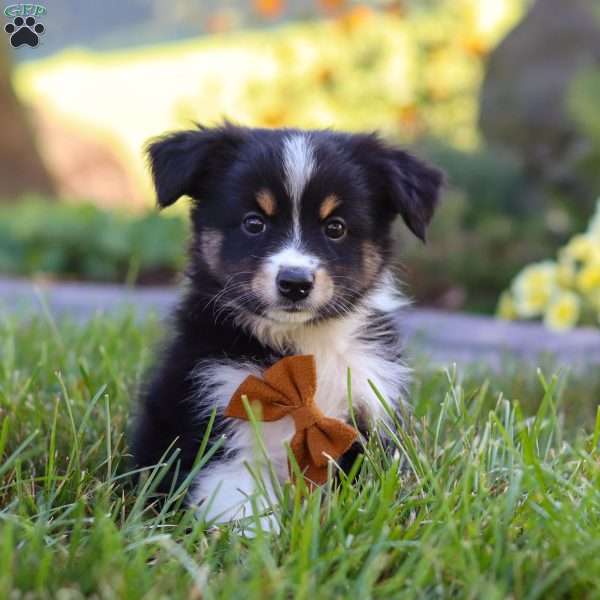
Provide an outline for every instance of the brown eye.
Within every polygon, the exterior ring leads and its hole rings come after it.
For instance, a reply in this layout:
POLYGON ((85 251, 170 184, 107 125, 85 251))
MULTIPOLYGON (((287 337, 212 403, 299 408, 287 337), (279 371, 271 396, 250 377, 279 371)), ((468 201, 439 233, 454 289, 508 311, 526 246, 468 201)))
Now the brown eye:
POLYGON ((332 218, 325 223, 324 229, 325 235, 329 238, 335 240, 341 239, 345 234, 347 229, 344 221, 340 218, 332 218))
POLYGON ((250 214, 245 217, 242 224, 242 227, 245 232, 251 235, 258 235, 264 232, 266 226, 265 222, 262 217, 256 214, 250 214))

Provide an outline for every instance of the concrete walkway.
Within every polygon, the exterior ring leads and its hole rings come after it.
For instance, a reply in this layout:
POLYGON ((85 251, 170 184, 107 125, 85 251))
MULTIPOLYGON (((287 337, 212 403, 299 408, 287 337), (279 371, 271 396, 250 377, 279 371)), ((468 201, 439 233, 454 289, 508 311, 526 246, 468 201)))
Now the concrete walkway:
MULTIPOLYGON (((579 329, 563 334, 552 333, 537 323, 508 323, 486 317, 419 309, 408 309, 399 314, 398 318, 406 338, 408 351, 423 355, 440 364, 480 362, 498 369, 506 356, 533 363, 545 358, 552 358, 560 364, 578 369, 600 364, 600 329, 579 329)), ((0 313, 4 311, 25 315, 40 313, 44 303, 55 316, 67 316, 74 319, 85 319, 97 312, 111 313, 133 307, 141 315, 156 313, 164 317, 176 302, 177 292, 172 288, 145 288, 129 289, 115 285, 85 284, 80 283, 34 284, 29 281, 5 279, 0 278, 0 313)))

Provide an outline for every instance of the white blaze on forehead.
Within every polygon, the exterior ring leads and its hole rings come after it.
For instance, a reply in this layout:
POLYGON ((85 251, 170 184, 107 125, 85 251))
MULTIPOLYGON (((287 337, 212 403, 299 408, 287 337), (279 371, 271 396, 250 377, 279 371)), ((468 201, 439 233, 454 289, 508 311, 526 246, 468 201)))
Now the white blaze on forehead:
POLYGON ((319 263, 319 259, 313 255, 303 252, 296 247, 292 245, 283 248, 269 257, 269 262, 277 271, 280 268, 295 268, 293 267, 304 268, 314 270, 319 263))
POLYGON ((286 190, 292 202, 293 213, 293 236, 295 241, 300 241, 300 204, 303 191, 313 175, 316 167, 314 153, 309 134, 293 134, 285 139, 283 153, 283 162, 285 178, 285 183, 286 190))

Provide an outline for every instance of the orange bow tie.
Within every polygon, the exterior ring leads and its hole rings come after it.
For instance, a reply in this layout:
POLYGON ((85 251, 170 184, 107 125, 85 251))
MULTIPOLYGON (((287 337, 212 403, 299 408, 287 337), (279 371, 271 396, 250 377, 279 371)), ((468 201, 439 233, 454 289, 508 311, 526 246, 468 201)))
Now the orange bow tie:
POLYGON ((301 470, 308 481, 317 484, 323 484, 327 478, 327 466, 329 457, 336 460, 348 450, 357 437, 356 430, 340 420, 326 417, 315 404, 316 382, 316 369, 314 357, 310 355, 285 357, 266 370, 262 379, 251 375, 244 380, 234 394, 224 414, 228 417, 249 420, 248 416, 241 397, 246 396, 250 404, 257 403, 261 409, 259 419, 266 421, 275 421, 289 415, 294 419, 296 431, 291 441, 291 449, 301 470))

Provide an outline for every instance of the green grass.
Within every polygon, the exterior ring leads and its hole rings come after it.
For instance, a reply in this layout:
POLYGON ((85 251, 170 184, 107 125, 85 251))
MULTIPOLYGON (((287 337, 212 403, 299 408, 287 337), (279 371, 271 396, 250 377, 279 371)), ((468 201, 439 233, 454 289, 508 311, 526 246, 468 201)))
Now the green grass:
POLYGON ((40 318, 29 322, 2 320, 0 330, 0 598, 320 598, 591 598, 600 596, 600 472, 598 449, 600 422, 596 420, 596 403, 600 393, 600 375, 544 377, 529 369, 508 364, 502 375, 487 375, 480 370, 450 374, 418 367, 412 395, 416 411, 394 441, 404 462, 402 470, 372 442, 355 484, 343 481, 337 489, 308 495, 300 488, 284 487, 277 515, 283 533, 246 539, 228 527, 208 530, 175 497, 162 508, 143 506, 153 478, 143 478, 139 494, 126 484, 126 445, 124 437, 134 392, 160 332, 157 322, 100 317, 83 326, 40 318))

